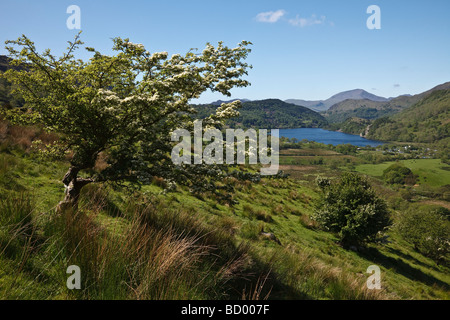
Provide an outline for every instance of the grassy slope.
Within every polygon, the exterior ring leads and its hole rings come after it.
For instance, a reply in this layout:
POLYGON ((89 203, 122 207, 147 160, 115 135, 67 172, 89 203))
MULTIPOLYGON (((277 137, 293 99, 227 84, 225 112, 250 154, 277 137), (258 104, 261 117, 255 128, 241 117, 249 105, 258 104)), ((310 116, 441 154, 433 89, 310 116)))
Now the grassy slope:
MULTIPOLYGON (((234 269, 226 262, 213 265, 202 255, 189 254, 184 258, 195 257, 200 261, 189 269, 193 276, 176 284, 176 292, 171 288, 164 288, 156 292, 142 290, 142 298, 227 298, 216 293, 225 289, 239 296, 244 292, 251 293, 256 284, 254 280, 249 282, 237 277, 232 277, 223 284, 216 284, 216 278, 204 270, 217 268, 215 275, 226 266, 235 273, 239 271, 256 274, 264 274, 271 269, 270 279, 265 282, 266 291, 272 288, 270 298, 356 299, 360 298, 449 299, 449 271, 417 253, 391 231, 392 242, 384 246, 373 246, 363 252, 347 251, 336 244, 334 236, 329 233, 318 230, 309 217, 313 209, 314 200, 318 195, 309 180, 265 180, 259 184, 237 183, 235 198, 240 203, 231 208, 206 197, 202 199, 194 197, 184 190, 165 195, 160 194, 161 188, 155 185, 146 188, 147 194, 154 194, 151 199, 160 203, 152 221, 165 221, 167 215, 175 214, 187 230, 201 230, 211 245, 217 247, 214 255, 227 257, 239 251, 225 247, 224 242, 232 241, 235 247, 245 242, 245 262, 253 266, 243 267, 244 262, 234 269), (382 272, 382 292, 370 292, 364 288, 367 277, 366 268, 373 264, 380 265, 382 272), (259 231, 263 228, 266 232, 273 232, 280 241, 282 246, 261 236, 259 231), (198 281, 197 275, 208 279, 204 290, 194 290, 193 280, 198 281), (189 219, 189 215, 193 215, 195 219, 189 219), (203 227, 195 226, 199 222, 203 227)), ((43 239, 42 249, 25 256, 21 255, 28 250, 18 250, 19 255, 15 258, 4 254, 0 255, 0 295, 4 298, 77 298, 81 297, 65 289, 65 268, 67 261, 58 259, 57 242, 51 242, 52 236, 43 239)), ((39 229, 45 230, 47 223, 42 217, 52 216, 48 210, 62 197, 63 189, 59 181, 68 164, 62 163, 41 163, 14 151, 12 154, 1 153, 0 160, 1 175, 0 186, 2 190, 27 190, 32 192, 37 200, 33 214, 39 229)), ((113 215, 104 205, 97 211, 87 206, 98 224, 104 226, 113 239, 118 239, 119 248, 124 245, 122 238, 132 223, 130 219, 113 215)), ((92 298, 136 298, 132 290, 122 286, 118 290, 114 284, 122 282, 117 279, 106 279, 100 291, 82 293, 92 298)), ((125 212, 126 194, 109 190, 105 194, 109 205, 125 212)), ((101 246, 106 254, 111 251, 117 256, 121 251, 115 247, 101 246)), ((165 226, 152 222, 159 228, 165 226)))

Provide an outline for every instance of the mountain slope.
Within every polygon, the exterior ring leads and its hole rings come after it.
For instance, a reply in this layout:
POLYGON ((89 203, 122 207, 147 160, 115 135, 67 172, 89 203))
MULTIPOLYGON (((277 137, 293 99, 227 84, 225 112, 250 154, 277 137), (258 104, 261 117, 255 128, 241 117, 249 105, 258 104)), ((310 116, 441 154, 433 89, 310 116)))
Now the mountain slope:
MULTIPOLYGON (((409 107, 393 116, 386 118, 382 118, 375 120, 371 126, 367 136, 368 138, 385 140, 428 143, 437 142, 445 146, 450 144, 450 90, 437 90, 430 93, 411 107, 409 107)), ((441 88, 446 86, 440 86, 441 88)))
POLYGON ((330 123, 336 123, 343 122, 350 118, 356 117, 366 119, 376 119, 381 117, 390 116, 395 114, 413 105, 434 91, 450 89, 450 82, 447 82, 422 93, 415 95, 403 95, 388 101, 375 101, 366 99, 362 100, 356 99, 350 99, 342 101, 333 105, 323 114, 330 123))
MULTIPOLYGON (((239 110, 241 116, 228 120, 227 124, 232 127, 259 128, 264 128, 268 129, 277 128, 290 128, 313 127, 321 127, 327 123, 323 116, 305 107, 287 103, 277 99, 268 99, 264 100, 244 102, 239 110)), ((217 106, 215 105, 194 105, 198 112, 196 117, 201 118, 213 113, 217 106)))
POLYGON ((311 101, 295 99, 289 99, 285 101, 285 102, 303 106, 307 107, 315 111, 326 111, 332 106, 343 101, 351 99, 354 100, 364 100, 377 101, 381 102, 388 101, 388 99, 374 95, 362 89, 355 89, 353 90, 345 91, 337 94, 333 96, 326 100, 311 101))
POLYGON ((22 67, 12 66, 10 64, 11 59, 4 55, 0 55, 0 106, 15 107, 22 106, 24 102, 19 97, 11 95, 12 88, 11 84, 5 79, 1 77, 1 73, 2 73, 12 68, 20 70, 22 67))

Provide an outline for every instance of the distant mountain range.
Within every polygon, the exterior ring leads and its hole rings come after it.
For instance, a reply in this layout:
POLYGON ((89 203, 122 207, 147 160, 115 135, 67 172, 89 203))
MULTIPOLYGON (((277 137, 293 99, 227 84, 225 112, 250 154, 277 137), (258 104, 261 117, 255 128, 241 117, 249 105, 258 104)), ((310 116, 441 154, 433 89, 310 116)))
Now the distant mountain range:
POLYGON ((348 100, 342 102, 331 107, 325 114, 329 124, 326 128, 352 134, 357 134, 370 139, 390 141, 430 143, 445 148, 449 151, 450 145, 450 81, 420 94, 409 96, 402 96, 385 103, 379 103, 367 100, 362 101, 348 100), (340 121, 334 123, 330 120, 340 121))
POLYGON ((318 112, 327 110, 334 105, 343 101, 348 100, 367 100, 380 102, 384 102, 389 101, 389 99, 372 94, 362 89, 355 89, 336 94, 326 100, 320 100, 312 101, 296 99, 291 99, 285 100, 285 102, 294 104, 304 106, 318 112))
POLYGON ((415 104, 419 101, 433 92, 440 90, 445 90, 450 89, 450 82, 447 82, 422 93, 414 95, 403 95, 387 101, 376 101, 368 99, 347 99, 333 105, 326 111, 321 114, 331 123, 338 123, 343 122, 350 118, 354 117, 371 120, 393 115, 415 104))

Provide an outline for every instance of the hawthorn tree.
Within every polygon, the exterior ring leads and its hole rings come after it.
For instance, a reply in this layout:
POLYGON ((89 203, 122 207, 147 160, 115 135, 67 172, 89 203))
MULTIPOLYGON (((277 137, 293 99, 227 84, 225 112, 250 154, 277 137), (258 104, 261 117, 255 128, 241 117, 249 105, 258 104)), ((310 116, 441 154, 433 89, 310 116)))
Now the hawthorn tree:
MULTIPOLYGON (((14 85, 15 92, 25 100, 25 107, 3 110, 3 114, 13 123, 42 126, 45 131, 58 133, 61 137, 53 146, 44 146, 53 153, 71 153, 70 166, 62 181, 66 187, 64 200, 59 203, 58 210, 77 206, 80 190, 87 184, 99 182, 127 183, 133 185, 149 184, 155 176, 164 178, 170 183, 188 184, 193 190, 216 190, 216 181, 222 179, 227 173, 227 167, 216 165, 174 165, 169 155, 172 148, 171 133, 177 128, 192 128, 191 114, 196 112, 189 104, 190 100, 199 97, 204 91, 211 90, 229 96, 231 88, 248 86, 249 82, 242 78, 251 66, 244 62, 250 51, 250 42, 243 41, 235 48, 229 48, 220 41, 216 47, 208 43, 201 53, 192 49, 185 55, 175 54, 169 57, 167 52, 149 53, 142 44, 134 44, 127 39, 113 38, 113 49, 116 54, 111 56, 103 54, 93 48, 85 47, 93 56, 87 61, 75 58, 74 52, 83 45, 79 33, 61 57, 57 58, 48 49, 41 53, 37 51, 33 42, 24 35, 13 41, 6 41, 12 65, 23 68, 12 68, 4 73, 3 77, 14 85), (106 158, 107 166, 102 170, 93 170, 100 154, 106 158)), ((219 106, 214 113, 203 119, 204 126, 220 128, 224 120, 238 114, 239 101, 219 106)))
POLYGON ((313 215, 313 219, 319 222, 325 229, 336 233, 344 246, 359 245, 368 242, 374 242, 378 240, 380 233, 386 230, 392 223, 387 205, 383 199, 379 198, 367 180, 354 173, 344 173, 338 182, 333 183, 328 179, 318 177, 316 182, 322 192, 321 196, 316 209, 313 215))

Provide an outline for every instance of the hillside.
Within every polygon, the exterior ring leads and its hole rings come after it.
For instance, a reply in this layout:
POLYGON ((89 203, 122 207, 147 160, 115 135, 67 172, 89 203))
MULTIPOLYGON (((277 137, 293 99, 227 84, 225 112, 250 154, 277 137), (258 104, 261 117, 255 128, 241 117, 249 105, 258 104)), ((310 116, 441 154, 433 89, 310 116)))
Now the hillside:
POLYGON ((348 119, 341 123, 335 123, 329 124, 326 128, 333 131, 340 131, 345 133, 363 136, 365 136, 367 132, 368 127, 371 123, 371 121, 369 120, 357 117, 351 117, 353 118, 348 118, 348 119))
MULTIPOLYGON (((305 107, 287 103, 277 99, 266 99, 268 100, 251 101, 242 103, 242 107, 239 111, 241 116, 228 120, 227 125, 232 127, 259 128, 264 128, 268 129, 277 128, 299 128, 306 127, 311 128, 324 126, 327 122, 321 115, 305 107)), ((218 106, 214 105, 194 105, 198 112, 197 117, 200 118, 210 114, 218 106)))
POLYGON ((382 101, 387 101, 388 99, 374 95, 364 90, 360 89, 356 89, 339 93, 333 96, 326 100, 311 101, 295 99, 289 99, 285 101, 285 102, 307 107, 315 111, 326 111, 332 106, 343 101, 348 100, 359 100, 382 101))
MULTIPOLYGON (((389 231, 389 241, 385 244, 372 244, 365 248, 349 250, 338 244, 336 236, 320 228, 311 217, 320 194, 313 181, 317 174, 337 177, 342 169, 329 167, 324 163, 357 159, 334 151, 307 148, 282 150, 281 167, 292 170, 294 177, 285 179, 264 179, 259 182, 234 181, 236 205, 226 205, 209 194, 194 196, 186 188, 178 187, 172 192, 163 192, 164 182, 158 179, 138 193, 130 194, 125 188, 119 189, 94 184, 83 190, 80 208, 76 215, 56 215, 53 208, 64 194, 64 185, 59 181, 69 165, 67 161, 49 161, 24 150, 15 142, 23 140, 26 130, 9 126, 0 151, 0 208, 5 215, 0 216, 0 298, 5 299, 213 299, 360 299, 449 299, 448 268, 417 252, 399 236, 395 228, 389 231), (67 265, 79 265, 83 271, 82 290, 70 290, 66 287, 67 265), (367 290, 368 265, 379 265, 382 273, 382 290, 367 290), (324 165, 294 165, 293 161, 316 161, 322 157, 324 165)), ((379 194, 397 207, 410 205, 390 189, 374 181, 379 194)))
POLYGON ((428 95, 412 106, 391 117, 378 119, 373 122, 368 133, 367 137, 373 139, 396 141, 428 143, 437 142, 445 146, 450 145, 450 90, 437 90, 428 95))
MULTIPOLYGON (((0 78, 0 106, 11 106, 15 107, 23 105, 23 101, 19 98, 15 97, 11 94, 11 84, 1 77, 0 78)), ((7 56, 1 55, 0 56, 0 73, 1 73, 11 68, 10 61, 10 60, 7 56)), ((17 67, 13 67, 16 68, 17 70, 17 67)))
POLYGON ((343 122, 352 117, 357 117, 367 119, 375 119, 390 116, 395 114, 413 105, 434 91, 441 90, 450 89, 450 82, 447 82, 422 93, 413 96, 407 95, 403 95, 388 101, 376 101, 365 99, 364 100, 348 99, 335 104, 332 106, 326 112, 322 113, 329 123, 338 123, 343 122))

